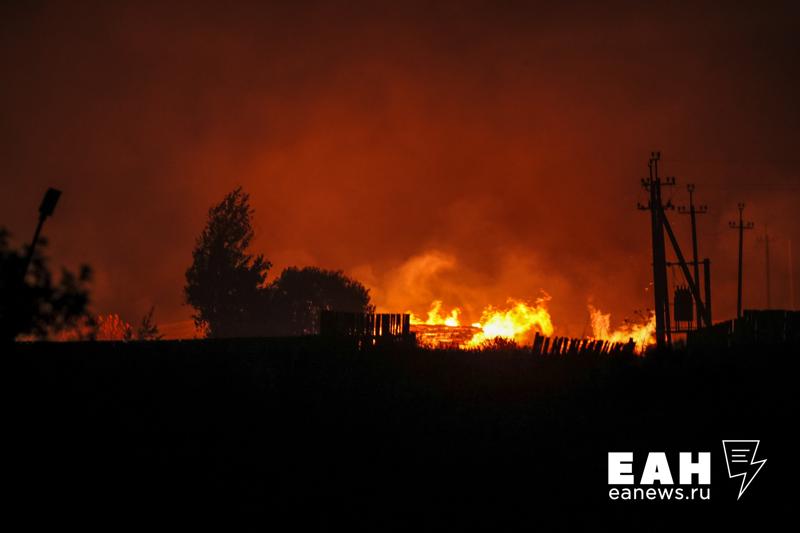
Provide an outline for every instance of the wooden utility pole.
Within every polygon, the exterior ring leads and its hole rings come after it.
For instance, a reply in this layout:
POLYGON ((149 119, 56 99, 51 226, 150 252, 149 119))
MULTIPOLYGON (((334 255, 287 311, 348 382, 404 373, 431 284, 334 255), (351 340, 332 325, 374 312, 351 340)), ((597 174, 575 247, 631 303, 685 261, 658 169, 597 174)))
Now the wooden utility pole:
POLYGON ((652 152, 648 163, 649 177, 641 181, 643 188, 648 191, 649 197, 647 205, 638 205, 639 209, 651 211, 651 234, 653 265, 653 283, 656 326, 656 348, 663 351, 671 342, 669 311, 666 259, 663 224, 663 207, 661 195, 661 185, 674 185, 674 179, 667 178, 663 183, 658 174, 658 162, 660 158, 660 152, 652 152))
POLYGON ((764 243, 765 249, 765 280, 766 302, 766 309, 772 309, 771 300, 771 286, 770 257, 769 248, 771 240, 769 235, 767 226, 765 226, 764 236, 758 238, 758 243, 764 243))
POLYGON ((738 274, 737 297, 737 318, 741 318, 742 312, 742 286, 743 264, 743 237, 745 229, 754 229, 754 222, 744 222, 743 217, 744 203, 738 203, 739 218, 738 222, 729 222, 730 229, 738 229, 739 236, 738 249, 738 274))
MULTIPOLYGON (((699 287, 699 269, 695 265, 695 275, 693 276, 666 215, 666 210, 674 208, 670 201, 663 202, 661 192, 663 186, 671 186, 675 184, 675 177, 660 178, 658 172, 659 152, 652 152, 648 165, 650 172, 649 177, 641 180, 642 186, 650 194, 647 205, 638 204, 640 210, 649 210, 651 214, 653 269, 653 284, 657 348, 662 349, 671 345, 671 333, 667 276, 667 264, 676 264, 680 267, 698 312, 698 324, 702 323, 711 326, 710 307, 704 304, 699 287), (665 234, 668 238, 677 259, 677 263, 668 263, 666 259, 665 234)), ((706 283, 710 285, 710 264, 706 264, 706 283)), ((710 287, 707 287, 707 299, 710 304, 710 287)))
MULTIPOLYGON (((694 184, 688 184, 687 189, 689 196, 689 204, 688 208, 683 206, 678 207, 678 212, 682 214, 690 214, 691 226, 692 248, 693 255, 692 259, 694 268, 694 280, 697 285, 699 291, 700 285, 697 236, 696 225, 696 214, 703 214, 707 212, 707 206, 703 205, 696 207, 693 202, 693 193, 695 189, 694 184)), ((699 302, 696 302, 696 322, 697 328, 701 327, 703 319, 699 302)), ((708 300, 705 306, 709 306, 708 300)))
POLYGON ((794 278, 793 262, 792 251, 792 242, 790 238, 788 241, 788 259, 789 279, 790 295, 790 299, 791 311, 796 309, 795 295, 794 278))

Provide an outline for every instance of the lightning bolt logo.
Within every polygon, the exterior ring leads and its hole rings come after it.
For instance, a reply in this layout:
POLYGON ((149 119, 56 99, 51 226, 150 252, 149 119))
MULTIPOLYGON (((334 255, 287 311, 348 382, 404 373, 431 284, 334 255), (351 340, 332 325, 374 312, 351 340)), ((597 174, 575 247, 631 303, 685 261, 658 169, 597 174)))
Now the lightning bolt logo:
POLYGON ((756 460, 756 453, 761 440, 723 440, 722 442, 728 473, 730 478, 742 477, 740 490, 737 499, 740 499, 743 494, 763 467, 767 459, 756 460))

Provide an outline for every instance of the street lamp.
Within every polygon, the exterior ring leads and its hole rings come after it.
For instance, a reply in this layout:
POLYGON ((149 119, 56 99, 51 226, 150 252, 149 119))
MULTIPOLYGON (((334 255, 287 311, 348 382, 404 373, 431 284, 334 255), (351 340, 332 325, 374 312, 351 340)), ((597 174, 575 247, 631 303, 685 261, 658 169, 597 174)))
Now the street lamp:
POLYGON ((22 272, 23 280, 27 272, 39 239, 41 230, 45 219, 52 215, 62 193, 60 190, 53 188, 48 188, 43 198, 39 208, 39 218, 32 242, 26 257, 22 272))

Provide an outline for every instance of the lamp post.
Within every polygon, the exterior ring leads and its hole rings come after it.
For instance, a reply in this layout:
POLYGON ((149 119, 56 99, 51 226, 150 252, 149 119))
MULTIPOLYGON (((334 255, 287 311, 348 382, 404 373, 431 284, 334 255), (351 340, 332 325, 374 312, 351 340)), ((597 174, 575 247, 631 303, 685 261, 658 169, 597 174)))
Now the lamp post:
POLYGON ((32 260, 35 248, 39 240, 40 234, 44 221, 53 214, 55 208, 62 193, 60 190, 53 188, 48 188, 43 198, 39 208, 39 217, 31 245, 28 250, 23 267, 22 274, 22 278, 24 279, 32 260))

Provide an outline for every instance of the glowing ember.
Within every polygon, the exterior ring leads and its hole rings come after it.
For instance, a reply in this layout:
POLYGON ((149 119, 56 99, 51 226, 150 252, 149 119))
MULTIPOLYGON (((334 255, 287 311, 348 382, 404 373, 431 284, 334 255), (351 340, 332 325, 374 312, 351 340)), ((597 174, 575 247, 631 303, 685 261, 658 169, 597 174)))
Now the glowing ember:
POLYGON ((655 315, 651 313, 648 321, 641 323, 633 323, 627 322, 621 327, 615 330, 611 331, 611 316, 607 313, 603 313, 598 309, 590 305, 589 309, 594 339, 612 342, 626 343, 632 339, 636 346, 636 351, 641 354, 648 345, 655 344, 655 315))

